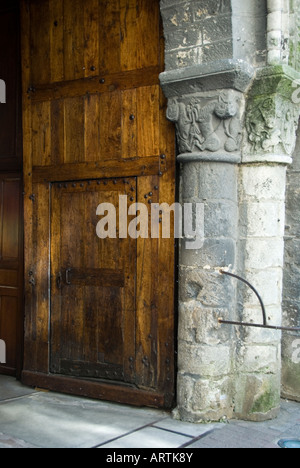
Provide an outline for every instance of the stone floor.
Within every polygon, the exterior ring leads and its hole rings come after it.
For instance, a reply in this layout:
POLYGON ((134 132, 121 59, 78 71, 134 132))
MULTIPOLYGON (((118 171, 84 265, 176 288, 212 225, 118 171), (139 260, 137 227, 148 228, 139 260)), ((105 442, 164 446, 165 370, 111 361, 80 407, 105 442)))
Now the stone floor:
POLYGON ((169 413, 158 410, 132 407, 30 389, 9 377, 0 376, 0 448, 86 448, 129 449, 138 448, 165 449, 232 448, 278 448, 277 442, 283 438, 300 438, 300 403, 282 401, 282 409, 278 420, 261 423, 255 423, 240 421, 201 425, 195 425, 173 420, 169 413))

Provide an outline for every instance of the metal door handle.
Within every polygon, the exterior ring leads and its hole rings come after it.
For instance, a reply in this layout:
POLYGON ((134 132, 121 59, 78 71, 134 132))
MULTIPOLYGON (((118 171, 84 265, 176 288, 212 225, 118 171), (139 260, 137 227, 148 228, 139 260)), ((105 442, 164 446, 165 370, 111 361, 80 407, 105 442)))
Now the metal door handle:
POLYGON ((67 285, 71 285, 70 276, 70 274, 72 270, 70 269, 66 269, 66 276, 65 280, 67 285))

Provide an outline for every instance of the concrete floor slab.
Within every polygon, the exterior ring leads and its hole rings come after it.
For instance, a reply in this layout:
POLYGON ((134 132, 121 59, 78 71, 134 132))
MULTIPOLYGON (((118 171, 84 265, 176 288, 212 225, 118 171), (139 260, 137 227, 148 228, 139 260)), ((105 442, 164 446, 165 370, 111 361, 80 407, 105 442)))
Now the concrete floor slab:
POLYGON ((163 430, 156 427, 147 427, 139 431, 132 433, 124 437, 118 439, 112 442, 101 447, 102 448, 112 449, 133 448, 142 449, 146 448, 157 449, 169 449, 181 447, 181 446, 190 442, 192 443, 192 438, 185 436, 176 433, 163 430))
POLYGON ((17 398, 35 393, 35 390, 24 386, 13 378, 2 375, 0 375, 0 401, 2 401, 10 399, 17 398))
POLYGON ((0 432, 11 435, 17 438, 31 443, 36 446, 46 448, 80 448, 93 447, 167 417, 162 411, 125 407, 102 402, 52 393, 37 393, 26 397, 0 404, 0 432))

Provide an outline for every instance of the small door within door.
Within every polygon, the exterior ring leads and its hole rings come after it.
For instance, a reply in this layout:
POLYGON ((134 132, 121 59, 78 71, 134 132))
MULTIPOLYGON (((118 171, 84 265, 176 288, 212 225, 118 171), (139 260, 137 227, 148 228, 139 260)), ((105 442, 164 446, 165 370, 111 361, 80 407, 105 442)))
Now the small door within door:
POLYGON ((119 195, 126 195, 130 204, 135 200, 136 182, 135 178, 124 180, 96 180, 52 185, 51 206, 51 373, 80 377, 134 383, 135 379, 134 365, 135 347, 135 296, 136 266, 136 239, 119 239, 119 224, 118 219, 119 195), (96 232, 97 225, 100 219, 97 215, 97 206, 102 203, 110 203, 116 210, 116 238, 99 239, 96 232))

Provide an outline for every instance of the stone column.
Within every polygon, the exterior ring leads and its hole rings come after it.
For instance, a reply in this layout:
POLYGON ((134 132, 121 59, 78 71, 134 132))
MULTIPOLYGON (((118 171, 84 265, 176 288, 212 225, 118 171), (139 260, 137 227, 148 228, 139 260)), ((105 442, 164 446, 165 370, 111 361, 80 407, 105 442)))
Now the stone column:
POLYGON ((238 165, 241 161, 242 124, 245 105, 243 90, 250 79, 249 67, 226 60, 209 75, 213 68, 191 67, 182 71, 165 72, 161 76, 162 87, 168 99, 167 118, 175 123, 178 143, 178 160, 181 165, 180 203, 204 204, 204 245, 198 250, 187 249, 185 238, 181 242, 179 266, 179 320, 178 343, 178 390, 176 416, 186 421, 197 422, 233 417, 234 410, 236 341, 233 327, 219 327, 218 317, 236 318, 236 282, 220 274, 220 269, 235 269, 237 265, 238 223, 238 165), (219 87, 220 83, 229 85, 227 89, 219 87))
MULTIPOLYGON (((283 66, 269 67, 258 73, 248 97, 245 122, 245 134, 239 184, 240 217, 239 270, 246 279, 260 292, 266 307, 269 324, 280 326, 282 321, 282 288, 284 249, 286 166, 292 162, 291 156, 295 145, 296 129, 298 125, 299 107, 292 100, 294 91, 293 84, 297 76, 293 69, 283 66)), ((275 417, 280 407, 281 377, 281 332, 246 328, 239 330, 237 345, 237 364, 235 410, 236 416, 257 421, 275 417)), ((238 305, 239 317, 241 321, 262 323, 262 313, 256 297, 247 289, 239 286, 238 305)))

